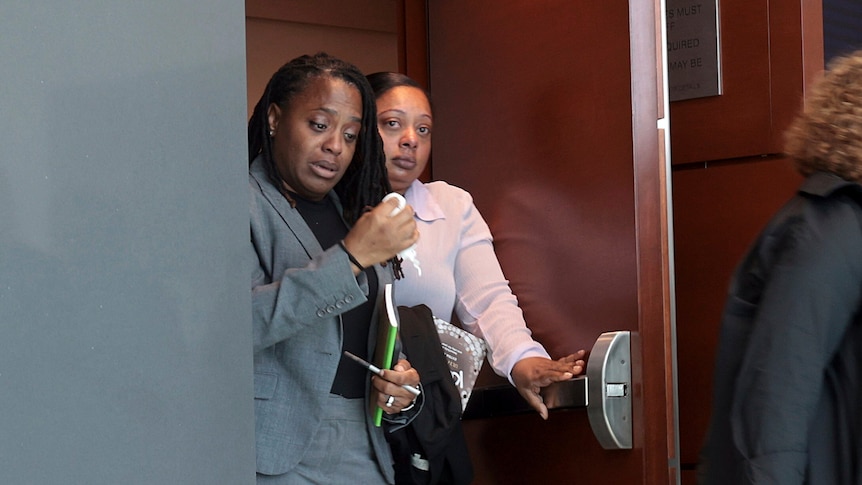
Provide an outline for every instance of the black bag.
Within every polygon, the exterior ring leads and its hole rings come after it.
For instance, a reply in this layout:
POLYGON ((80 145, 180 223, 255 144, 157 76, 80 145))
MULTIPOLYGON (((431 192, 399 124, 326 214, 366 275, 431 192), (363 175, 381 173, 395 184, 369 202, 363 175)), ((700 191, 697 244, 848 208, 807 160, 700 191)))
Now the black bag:
POLYGON ((412 365, 419 372, 424 400, 423 409, 409 425, 385 434, 392 450, 397 485, 419 485, 442 484, 464 485, 472 482, 473 471, 461 423, 462 406, 460 396, 451 375, 430 309, 423 304, 412 307, 398 306, 400 325, 399 331, 403 351, 412 365))

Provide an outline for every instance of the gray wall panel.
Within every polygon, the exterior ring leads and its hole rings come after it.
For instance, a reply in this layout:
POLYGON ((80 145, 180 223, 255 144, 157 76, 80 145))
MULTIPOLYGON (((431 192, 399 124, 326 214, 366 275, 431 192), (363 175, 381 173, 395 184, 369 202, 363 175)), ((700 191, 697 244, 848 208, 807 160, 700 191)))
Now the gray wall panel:
POLYGON ((250 308, 246 252, 248 240, 244 2, 237 0, 118 2, 39 2, 13 0, 0 3, 0 57, 4 65, 0 78, 0 293, 0 483, 163 484, 237 484, 254 482, 254 438, 250 308))

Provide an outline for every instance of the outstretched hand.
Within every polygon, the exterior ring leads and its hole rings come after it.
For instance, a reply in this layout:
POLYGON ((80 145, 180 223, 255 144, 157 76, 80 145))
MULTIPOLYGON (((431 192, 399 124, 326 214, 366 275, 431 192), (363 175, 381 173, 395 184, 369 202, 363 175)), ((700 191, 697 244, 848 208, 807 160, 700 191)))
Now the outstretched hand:
POLYGON ((544 419, 548 419, 548 410, 540 393, 542 388, 552 383, 568 380, 584 371, 585 365, 583 358, 585 354, 584 349, 555 361, 542 357, 529 357, 518 361, 512 369, 511 376, 516 388, 521 395, 540 415, 544 419))

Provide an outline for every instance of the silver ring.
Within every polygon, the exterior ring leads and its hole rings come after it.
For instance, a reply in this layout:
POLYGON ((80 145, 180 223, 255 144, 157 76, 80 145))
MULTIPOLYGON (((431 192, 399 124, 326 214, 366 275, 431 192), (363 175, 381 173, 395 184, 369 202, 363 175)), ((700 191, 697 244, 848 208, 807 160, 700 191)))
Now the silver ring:
POLYGON ((394 396, 390 395, 389 396, 385 404, 387 408, 388 407, 391 407, 395 400, 394 396))

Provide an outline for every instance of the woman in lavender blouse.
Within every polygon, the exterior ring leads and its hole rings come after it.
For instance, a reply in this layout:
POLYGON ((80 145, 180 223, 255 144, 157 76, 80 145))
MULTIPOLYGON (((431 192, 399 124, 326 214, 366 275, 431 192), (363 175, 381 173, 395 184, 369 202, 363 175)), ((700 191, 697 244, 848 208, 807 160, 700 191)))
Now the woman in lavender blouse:
POLYGON ((383 141, 389 180, 394 191, 401 193, 413 208, 420 236, 416 249, 421 271, 406 261, 401 265, 406 276, 395 285, 395 298, 399 305, 427 305, 436 317, 446 320, 458 319, 466 330, 485 339, 489 347, 488 360, 496 373, 508 379, 525 399, 546 420, 549 413, 538 392, 552 382, 567 380, 584 371, 584 350, 553 361, 542 345, 533 339, 494 252, 490 230, 466 191, 442 181, 423 183, 418 180, 428 161, 431 149, 433 118, 429 97, 423 88, 412 79, 402 74, 382 72, 367 76, 377 99, 378 128, 383 141))

